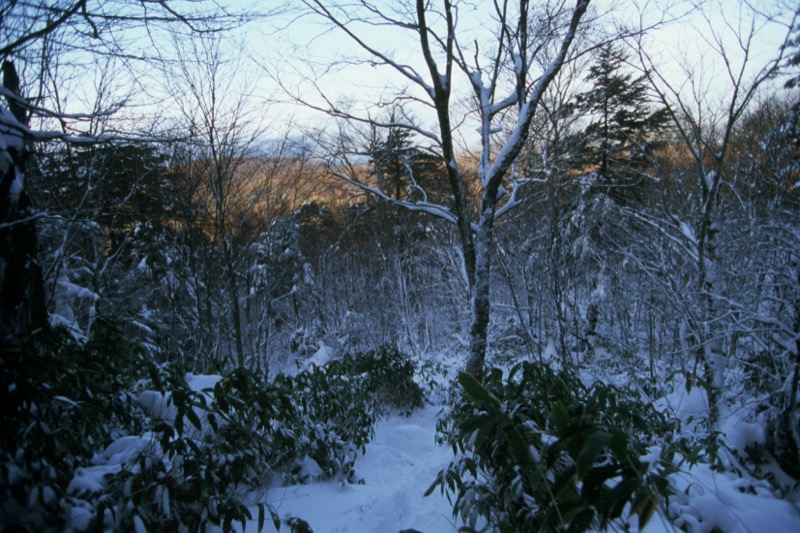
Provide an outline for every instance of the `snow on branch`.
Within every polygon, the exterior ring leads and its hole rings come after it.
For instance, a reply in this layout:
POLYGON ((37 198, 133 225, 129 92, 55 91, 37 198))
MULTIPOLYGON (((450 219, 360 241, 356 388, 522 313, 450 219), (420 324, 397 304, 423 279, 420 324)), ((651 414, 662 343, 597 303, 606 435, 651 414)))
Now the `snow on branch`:
POLYGON ((0 134, 6 139, 23 139, 36 142, 59 141, 72 144, 98 144, 122 141, 135 142, 165 142, 169 140, 156 136, 142 136, 117 134, 89 135, 77 135, 55 130, 35 130, 19 123, 4 107, 0 106, 0 134))
POLYGON ((126 102, 120 102, 107 109, 85 113, 64 113, 55 111, 39 106, 34 105, 26 99, 21 97, 4 87, 0 86, 0 96, 4 97, 7 101, 12 101, 24 109, 39 117, 55 118, 61 120, 91 120, 99 118, 111 116, 116 113, 124 107, 126 102))
POLYGON ((417 201, 415 202, 393 198, 377 188, 368 185, 344 172, 332 170, 333 174, 338 178, 352 185, 357 187, 363 191, 374 195, 387 202, 402 207, 407 210, 426 213, 454 224, 457 222, 456 216, 445 206, 431 202, 425 201, 417 201))
POLYGON ((517 124, 509 137, 500 149, 485 177, 485 182, 488 186, 489 182, 500 181, 511 166, 522 148, 527 137, 531 123, 540 101, 549 85, 561 68, 566 60, 568 51, 576 35, 578 26, 583 15, 588 7, 590 0, 579 0, 573 12, 566 34, 563 38, 558 52, 531 90, 530 94, 520 108, 517 124))

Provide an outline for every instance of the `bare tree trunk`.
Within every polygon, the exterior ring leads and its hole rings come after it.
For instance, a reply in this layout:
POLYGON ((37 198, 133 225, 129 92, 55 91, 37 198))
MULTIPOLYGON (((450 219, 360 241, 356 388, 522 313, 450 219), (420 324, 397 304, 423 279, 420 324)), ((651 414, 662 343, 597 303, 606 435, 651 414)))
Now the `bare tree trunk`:
MULTIPOLYGON (((8 131, 0 132, 5 138, 5 154, 0 153, 0 238, 0 342, 7 345, 16 343, 23 337, 38 329, 45 329, 48 325, 41 266, 37 259, 37 239, 36 226, 30 201, 26 193, 24 184, 27 159, 31 151, 21 129, 15 130, 12 125, 3 124, 8 131)), ((19 96, 20 83, 14 64, 6 60, 3 65, 3 86, 12 93, 19 96)), ((19 126, 27 126, 27 114, 23 106, 12 97, 7 97, 8 108, 19 126)))
MULTIPOLYGON (((795 302, 795 314, 793 327, 795 335, 795 357, 791 382, 790 393, 783 414, 783 421, 784 427, 788 434, 786 438, 786 444, 788 448, 789 456, 789 464, 795 465, 795 472, 800 469, 800 431, 798 428, 798 406, 797 397, 800 386, 800 296, 795 302)), ((800 263, 795 267, 797 270, 797 282, 799 288, 800 286, 800 263)))
POLYGON ((228 290, 232 313, 232 321, 237 361, 238 366, 244 366, 244 350, 242 336, 241 310, 239 300, 238 285, 236 281, 236 270, 229 244, 225 243, 225 249, 224 256, 228 290))
POLYGON ((490 319, 491 303, 490 297, 491 259, 494 255, 495 244, 493 230, 495 211, 495 205, 492 201, 484 204, 476 234, 476 256, 473 292, 472 297, 472 316, 470 336, 470 355, 466 363, 466 371, 478 379, 482 376, 487 348, 488 340, 488 328, 490 319))

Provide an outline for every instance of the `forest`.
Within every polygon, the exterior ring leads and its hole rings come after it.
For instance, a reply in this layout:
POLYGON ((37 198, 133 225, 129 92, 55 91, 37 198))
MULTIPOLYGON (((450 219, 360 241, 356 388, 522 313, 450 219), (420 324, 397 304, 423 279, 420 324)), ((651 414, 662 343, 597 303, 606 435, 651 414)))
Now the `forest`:
POLYGON ((763 527, 789 532, 800 526, 800 12, 791 1, 636 2, 628 0, 499 0, 473 3, 460 0, 295 0, 275 6, 204 0, 13 0, 0 4, 0 486, 0 531, 499 531, 669 531, 742 533, 763 527), (311 504, 291 513, 275 502, 278 491, 351 487, 350 506, 387 464, 377 453, 414 427, 413 445, 426 450, 433 473, 406 490, 397 510, 398 522, 382 502, 335 528, 311 504), (443 510, 444 523, 409 514, 428 505, 443 510))

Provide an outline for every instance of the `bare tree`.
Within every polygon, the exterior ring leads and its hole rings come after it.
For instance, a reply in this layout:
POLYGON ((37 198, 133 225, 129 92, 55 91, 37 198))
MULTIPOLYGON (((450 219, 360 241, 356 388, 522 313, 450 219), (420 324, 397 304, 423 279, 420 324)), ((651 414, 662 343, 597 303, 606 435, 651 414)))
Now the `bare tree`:
POLYGON ((696 364, 702 369, 709 402, 709 421, 713 427, 718 424, 727 363, 724 342, 727 334, 722 327, 721 317, 726 314, 723 308, 726 298, 721 270, 722 262, 719 256, 719 234, 724 219, 722 211, 723 191, 731 186, 733 177, 730 172, 731 148, 737 125, 760 89, 769 82, 782 64, 784 45, 778 56, 757 64, 756 43, 777 25, 787 30, 784 43, 788 42, 792 22, 759 11, 747 3, 743 3, 741 11, 731 16, 719 5, 719 18, 712 17, 711 9, 698 12, 697 36, 704 49, 703 57, 695 62, 686 59, 682 62, 683 78, 666 73, 665 66, 647 52, 647 46, 639 41, 639 56, 645 75, 660 101, 667 109, 678 138, 692 160, 696 194, 688 196, 691 206, 687 217, 672 212, 659 222, 639 216, 640 221, 669 234, 667 240, 676 244, 678 253, 691 258, 693 265, 693 293, 696 302, 685 307, 684 311, 696 364), (704 75, 704 69, 710 67, 711 62, 722 70, 711 75, 721 87, 711 87, 711 79, 704 75))
POLYGON ((99 116, 107 116, 121 108, 118 102, 87 113, 68 112, 60 108, 57 82, 46 91, 45 76, 54 78, 59 64, 55 53, 80 52, 85 59, 116 55, 128 63, 147 58, 147 46, 136 46, 130 30, 149 29, 144 34, 152 38, 158 28, 179 26, 189 33, 217 32, 242 20, 240 16, 229 16, 216 5, 199 2, 179 6, 168 0, 142 2, 73 0, 41 1, 31 2, 7 2, 0 7, 0 58, 3 62, 4 82, 1 91, 7 105, 0 108, 0 154, 2 177, 0 193, 0 284, 3 288, 0 334, 5 341, 15 341, 38 328, 47 327, 46 313, 41 304, 41 270, 36 257, 35 220, 39 215, 31 207, 25 179, 29 168, 32 143, 49 141, 72 142, 99 142, 121 135, 79 136, 69 125, 99 116), (55 123, 56 129, 36 127, 41 123, 47 126, 55 123), (34 88, 31 95, 26 94, 28 88, 34 88))
POLYGON ((381 121, 365 113, 359 113, 322 92, 320 101, 313 101, 284 84, 290 95, 305 105, 352 124, 408 130, 427 144, 427 149, 442 159, 445 171, 441 179, 447 182, 451 196, 450 204, 435 203, 426 198, 415 201, 394 198, 361 178, 355 164, 365 153, 344 136, 327 146, 332 173, 380 198, 413 211, 424 212, 451 222, 457 228, 466 278, 471 294, 470 353, 465 369, 476 377, 482 374, 486 352, 490 309, 491 264, 495 246, 494 227, 496 219, 521 203, 519 191, 526 178, 516 171, 515 161, 522 151, 546 89, 569 58, 576 33, 589 5, 589 0, 580 0, 571 8, 566 1, 556 1, 538 9, 528 0, 517 2, 502 1, 469 13, 469 7, 453 1, 404 3, 379 6, 364 1, 344 3, 307 0, 301 2, 308 12, 348 37, 363 55, 353 61, 378 67, 399 76, 405 85, 386 99, 401 109, 417 105, 435 116, 432 128, 409 120, 410 113, 396 113, 393 121, 381 121), (468 196, 471 185, 459 158, 458 147, 462 121, 477 127, 479 148, 477 176, 480 185, 477 212, 471 210, 468 196), (415 43, 415 58, 384 46, 369 33, 382 28, 405 35, 415 43), (461 115, 455 98, 470 93, 468 117, 461 115), (483 32, 471 33, 467 27, 470 17, 480 18, 483 32), (550 59, 541 71, 537 68, 540 57, 548 52, 550 59), (485 29, 491 19, 492 30, 485 29))
POLYGON ((291 143, 287 133, 269 132, 264 126, 267 115, 268 103, 257 99, 253 92, 259 81, 247 78, 248 65, 243 62, 241 53, 237 59, 227 55, 222 50, 222 40, 213 34, 196 38, 186 46, 176 43, 177 60, 167 63, 176 69, 166 71, 170 91, 181 116, 179 120, 189 132, 187 160, 181 165, 183 170, 200 183, 198 200, 206 202, 206 212, 210 214, 210 230, 208 236, 219 250, 228 309, 224 316, 230 317, 234 350, 238 365, 244 365, 248 355, 246 317, 242 287, 247 275, 243 256, 252 242, 269 227, 271 222, 284 213, 279 196, 293 193, 297 180, 285 179, 287 173, 301 171, 290 151, 291 143), (277 135, 270 140, 268 134, 277 135))

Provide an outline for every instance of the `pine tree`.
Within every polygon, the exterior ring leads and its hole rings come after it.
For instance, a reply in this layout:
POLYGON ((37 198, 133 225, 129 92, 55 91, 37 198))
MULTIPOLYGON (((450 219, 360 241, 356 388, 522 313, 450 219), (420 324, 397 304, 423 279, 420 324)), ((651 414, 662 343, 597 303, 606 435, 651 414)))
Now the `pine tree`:
MULTIPOLYGON (((413 145, 411 132, 407 129, 395 127, 387 129, 386 138, 375 140, 370 148, 371 163, 378 182, 378 187, 386 194, 397 200, 419 200, 423 190, 428 194, 433 194, 438 197, 440 192, 445 193, 442 187, 435 187, 437 174, 441 169, 440 160, 413 145)), ((395 122, 394 113, 390 117, 390 122, 395 122)))
POLYGON ((596 63, 590 68, 587 81, 592 83, 592 89, 577 96, 577 109, 592 120, 582 133, 583 139, 580 161, 583 166, 592 168, 596 175, 598 184, 614 201, 624 201, 626 196, 632 193, 637 196, 636 188, 641 183, 648 160, 659 134, 666 127, 669 117, 665 108, 654 108, 650 105, 644 76, 635 77, 624 70, 628 56, 622 48, 612 45, 607 45, 601 49, 596 63))

